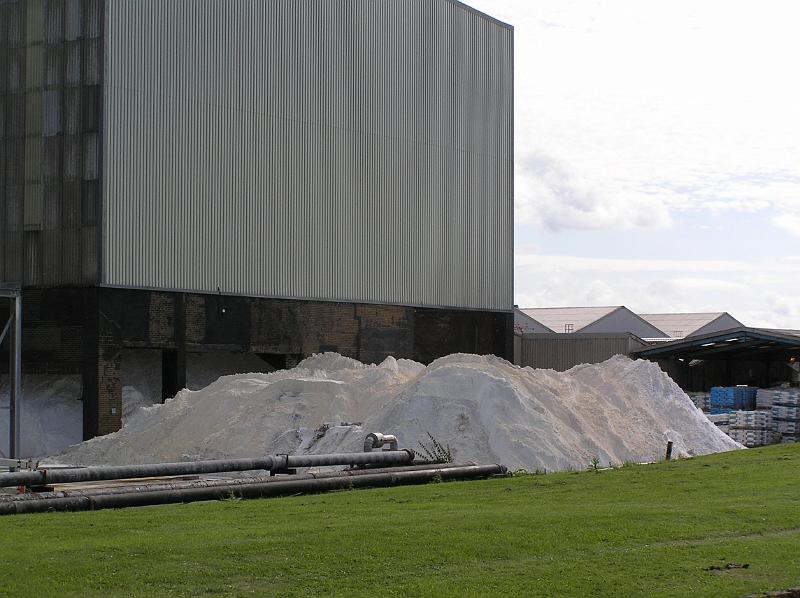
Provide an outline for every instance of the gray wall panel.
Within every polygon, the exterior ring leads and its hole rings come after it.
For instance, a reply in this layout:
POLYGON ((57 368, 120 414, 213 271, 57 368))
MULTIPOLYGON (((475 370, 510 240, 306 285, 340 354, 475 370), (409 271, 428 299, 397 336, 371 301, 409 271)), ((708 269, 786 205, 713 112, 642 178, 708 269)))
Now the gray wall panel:
POLYGON ((513 307, 513 31, 450 0, 109 0, 106 9, 106 58, 103 163, 104 227, 103 283, 115 286, 213 291, 248 295, 507 310, 513 307))
POLYGON ((550 334, 533 334, 515 335, 515 363, 520 366, 538 369, 553 369, 557 371, 565 371, 577 365, 588 363, 600 363, 616 355, 629 355, 634 351, 649 345, 631 334, 571 334, 554 333, 550 334))

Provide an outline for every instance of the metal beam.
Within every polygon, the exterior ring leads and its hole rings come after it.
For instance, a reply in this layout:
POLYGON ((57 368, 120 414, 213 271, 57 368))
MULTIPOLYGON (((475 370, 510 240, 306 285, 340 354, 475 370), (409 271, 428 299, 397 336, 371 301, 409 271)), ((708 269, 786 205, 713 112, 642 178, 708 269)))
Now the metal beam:
POLYGON ((2 346, 3 340, 4 342, 6 336, 10 329, 11 325, 13 321, 13 316, 10 316, 7 321, 5 326, 0 334, 0 346, 2 346))
POLYGON ((22 367, 21 363, 22 355, 21 349, 22 337, 22 301, 21 290, 0 285, 0 297, 8 298, 10 305, 10 315, 9 320, 0 337, 0 343, 9 332, 9 452, 8 456, 11 460, 20 458, 20 429, 22 398, 22 367))

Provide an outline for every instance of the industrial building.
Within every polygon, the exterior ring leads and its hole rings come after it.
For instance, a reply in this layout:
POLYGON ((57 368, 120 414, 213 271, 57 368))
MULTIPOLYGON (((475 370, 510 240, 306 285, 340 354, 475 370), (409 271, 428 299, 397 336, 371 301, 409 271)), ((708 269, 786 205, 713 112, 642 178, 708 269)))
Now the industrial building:
POLYGON ((264 0, 3 0, 0 13, 0 282, 22 287, 24 371, 83 375, 84 437, 116 431, 121 425, 120 363, 129 348, 162 350, 163 396, 170 396, 184 385, 186 352, 255 352, 276 367, 285 367, 314 352, 334 351, 369 362, 391 355, 427 362, 456 351, 513 355, 513 28, 456 1, 264 0))
POLYGON ((542 324, 515 306, 514 315, 514 329, 516 334, 519 335, 532 333, 541 334, 548 334, 556 332, 543 324, 542 324))
POLYGON ((525 308, 515 310, 515 365, 564 371, 582 363, 600 363, 616 355, 622 355, 656 361, 685 391, 706 391, 715 386, 747 385, 764 388, 785 384, 797 384, 800 359, 800 331, 748 328, 727 312, 697 313, 636 314, 624 306, 617 307, 525 308))
POLYGON ((624 306, 612 306, 610 307, 584 307, 528 308, 521 309, 522 313, 546 326, 552 332, 564 334, 632 334, 642 338, 656 338, 664 336, 663 332, 653 325, 624 306))
POLYGON ((726 312, 717 313, 678 313, 656 314, 640 314, 640 317, 663 332, 666 338, 673 339, 679 339, 711 333, 724 331, 743 326, 741 322, 726 312))
POLYGON ((800 331, 763 329, 739 326, 728 330, 707 333, 635 350, 632 356, 657 362, 683 389, 691 391, 707 391, 716 386, 748 385, 753 387, 768 388, 783 384, 797 385, 800 360, 800 331))

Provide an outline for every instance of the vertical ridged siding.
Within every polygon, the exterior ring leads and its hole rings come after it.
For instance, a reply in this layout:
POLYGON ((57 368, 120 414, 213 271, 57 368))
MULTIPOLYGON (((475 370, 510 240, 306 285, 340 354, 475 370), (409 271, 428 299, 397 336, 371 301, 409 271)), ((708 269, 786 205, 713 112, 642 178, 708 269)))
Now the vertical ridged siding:
POLYGON ((193 290, 261 296, 511 310, 513 297, 513 30, 448 0, 107 0, 104 148, 104 284, 116 286, 193 290))
POLYGON ((647 343, 631 334, 539 334, 535 333, 515 337, 515 363, 523 367, 531 367, 537 369, 553 369, 557 371, 565 371, 579 364, 591 363, 600 363, 617 355, 631 355, 633 351, 647 347, 647 343))

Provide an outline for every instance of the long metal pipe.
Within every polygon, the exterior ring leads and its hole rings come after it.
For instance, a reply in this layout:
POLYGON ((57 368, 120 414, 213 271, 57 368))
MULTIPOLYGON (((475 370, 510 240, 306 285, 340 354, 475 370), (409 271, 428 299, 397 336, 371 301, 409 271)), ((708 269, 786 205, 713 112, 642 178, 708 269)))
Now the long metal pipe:
POLYGON ((222 486, 235 486, 258 483, 277 483, 289 480, 322 479, 335 477, 371 475, 377 473, 394 473, 408 471, 421 471, 431 469, 446 469, 477 465, 473 463, 450 464, 426 464, 386 468, 354 469, 307 473, 289 476, 254 476, 242 478, 175 479, 165 480, 146 480, 139 484, 124 484, 113 486, 76 486, 64 488, 57 487, 51 492, 30 492, 22 494, 0 494, 0 502, 9 501, 24 501, 54 499, 58 498, 123 494, 134 492, 146 492, 200 488, 210 488, 222 486))
POLYGON ((397 451, 294 456, 281 455, 252 459, 223 460, 122 466, 92 467, 69 469, 46 469, 0 474, 0 487, 33 486, 43 486, 49 484, 71 483, 186 475, 259 470, 271 471, 305 467, 317 467, 339 465, 392 464, 411 463, 415 457, 412 451, 406 449, 397 451))
POLYGON ((5 515, 42 512, 94 510, 215 500, 230 498, 251 499, 359 488, 422 484, 437 478, 443 481, 482 478, 507 473, 503 465, 468 465, 452 467, 440 467, 411 471, 374 473, 352 476, 343 475, 331 478, 292 480, 235 485, 231 484, 208 488, 200 488, 143 492, 21 501, 0 502, 0 515, 5 515))

